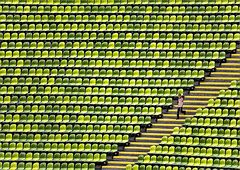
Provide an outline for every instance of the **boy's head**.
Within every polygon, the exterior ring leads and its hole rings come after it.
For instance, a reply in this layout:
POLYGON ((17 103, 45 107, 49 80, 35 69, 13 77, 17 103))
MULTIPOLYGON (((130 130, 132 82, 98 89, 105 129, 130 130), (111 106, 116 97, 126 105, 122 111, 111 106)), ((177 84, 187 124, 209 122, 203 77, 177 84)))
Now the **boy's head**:
POLYGON ((184 100, 184 96, 182 94, 178 94, 178 98, 183 98, 184 100))

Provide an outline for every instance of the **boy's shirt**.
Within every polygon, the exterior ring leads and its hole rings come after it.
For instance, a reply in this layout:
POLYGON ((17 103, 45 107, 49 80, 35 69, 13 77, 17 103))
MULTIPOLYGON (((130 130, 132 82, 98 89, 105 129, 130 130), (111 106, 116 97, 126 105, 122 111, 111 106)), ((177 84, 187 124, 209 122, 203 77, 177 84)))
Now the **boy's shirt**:
POLYGON ((178 101, 178 107, 183 107, 183 98, 179 98, 178 101))

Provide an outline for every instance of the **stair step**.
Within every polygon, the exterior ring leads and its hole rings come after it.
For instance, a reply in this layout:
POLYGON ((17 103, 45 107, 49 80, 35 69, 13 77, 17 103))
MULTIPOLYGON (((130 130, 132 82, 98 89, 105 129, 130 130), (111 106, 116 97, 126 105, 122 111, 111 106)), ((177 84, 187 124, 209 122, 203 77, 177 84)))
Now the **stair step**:
POLYGON ((152 129, 147 129, 148 132, 172 132, 173 130, 173 129, 159 128, 150 128, 152 129))
MULTIPOLYGON (((153 142, 149 143, 147 143, 140 141, 142 142, 131 142, 131 145, 137 145, 146 146, 157 145, 159 143, 151 143, 153 142)), ((142 134, 143 134, 143 133, 142 132, 142 134)))
MULTIPOLYGON (((114 156, 114 159, 117 159, 118 161, 122 159, 135 160, 139 159, 138 158, 137 156, 129 156, 123 155, 125 156, 114 156)), ((144 152, 140 152, 144 154, 146 153, 144 152)), ((130 153, 131 155, 134 153, 130 153)), ((141 154, 136 154, 139 155, 141 154)))
MULTIPOLYGON (((160 123, 156 123, 152 124, 153 128, 155 126, 160 126, 169 127, 182 126, 182 124, 174 124, 160 123)), ((170 121, 170 123, 171 123, 171 122, 170 121)))
MULTIPOLYGON (((195 105, 191 104, 191 105, 186 104, 182 107, 185 108, 198 108, 206 106, 204 105, 195 105)), ((176 107, 177 107, 177 105, 173 105, 176 107)))
POLYGON ((225 67, 221 67, 223 68, 218 68, 215 70, 220 71, 230 71, 234 70, 235 71, 239 71, 239 68, 235 68, 225 67))
MULTIPOLYGON (((175 110, 175 114, 169 113, 166 115, 170 115, 168 116, 172 117, 176 116, 177 110, 175 110)), ((188 113, 185 109, 186 113, 185 116, 183 113, 182 116, 185 117, 192 117, 194 115, 190 115, 186 114, 188 113)), ((196 110, 195 111, 196 113, 196 110)))
POLYGON ((191 91, 190 94, 219 94, 219 93, 218 89, 217 91, 212 91, 214 90, 210 91, 191 91))
POLYGON ((182 121, 184 121, 180 123, 184 123, 184 122, 186 118, 190 118, 194 116, 192 115, 188 116, 184 116, 184 114, 180 114, 180 118, 178 119, 176 119, 177 115, 176 114, 173 116, 170 117, 173 118, 173 119, 182 121))
POLYGON ((171 121, 178 122, 184 122, 184 120, 179 120, 167 118, 163 118, 165 119, 158 119, 158 122, 166 122, 164 121, 173 122, 171 121))
POLYGON ((208 89, 218 89, 229 88, 226 86, 205 86, 199 85, 201 86, 196 86, 195 89, 205 89, 203 88, 208 89))
POLYGON ((198 96, 192 95, 194 96, 189 96, 185 97, 185 102, 186 100, 186 99, 190 98, 197 99, 195 98, 204 99, 215 98, 217 96, 198 96))
POLYGON ((201 82, 200 85, 209 85, 213 86, 220 85, 224 85, 228 86, 232 83, 226 82, 201 82))
MULTIPOLYGON (((186 118, 192 117, 196 114, 188 114, 188 113, 187 111, 185 115, 181 113, 182 114, 180 114, 182 118, 185 118, 183 120, 186 118)), ((177 110, 175 113, 165 117, 169 117, 175 119, 176 119, 177 114, 177 110)), ((178 120, 182 120, 183 119, 178 119, 178 120)), ((196 113, 196 109, 195 112, 193 113, 196 113)))
MULTIPOLYGON (((149 146, 127 146, 124 148, 129 150, 132 149, 134 150, 135 149, 143 150, 148 150, 149 148, 149 146)), ((143 142, 141 143, 145 143, 147 142, 143 142)), ((140 152, 141 152, 141 151, 140 150, 140 152)), ((142 150, 142 152, 143 152, 143 151, 142 150)), ((144 152, 145 152, 146 151, 144 151, 144 152)))
MULTIPOLYGON (((240 57, 240 54, 231 54, 233 58, 234 57, 240 57)), ((230 59, 230 58, 229 57, 229 59, 230 59)))
POLYGON ((206 77, 206 80, 222 80, 220 81, 226 80, 224 81, 229 80, 235 80, 238 78, 234 77, 206 77))
POLYGON ((160 133, 144 133, 146 132, 142 133, 142 136, 154 136, 159 137, 167 135, 168 135, 170 134, 160 133))
MULTIPOLYGON (((240 61, 240 58, 231 58, 227 58, 227 61, 240 61)), ((231 54, 235 56, 233 57, 237 57, 240 56, 238 53, 238 55, 234 54, 236 55, 233 54, 231 54)))
POLYGON ((139 140, 144 141, 142 140, 147 141, 149 142, 150 141, 160 141, 161 139, 162 138, 157 138, 143 137, 136 137, 136 140, 139 140))
POLYGON ((103 170, 106 169, 113 170, 122 169, 126 169, 126 166, 114 166, 109 165, 105 166, 102 166, 102 168, 103 170))
MULTIPOLYGON (((124 150, 126 151, 133 152, 134 149, 134 152, 137 152, 135 153, 140 152, 144 152, 149 150, 149 147, 137 146, 128 146, 127 148, 126 146, 124 150)), ((124 154, 124 152, 119 152, 120 154, 124 154)))
POLYGON ((192 105, 190 106, 187 105, 183 106, 184 111, 186 108, 195 108, 197 110, 198 108, 202 108, 207 106, 205 105, 194 105, 196 106, 192 105))
POLYGON ((109 164, 120 164, 124 165, 129 164, 133 164, 135 162, 127 162, 123 161, 125 162, 119 161, 108 161, 109 164))
POLYGON ((206 101, 196 100, 184 100, 185 105, 186 104, 191 103, 202 103, 200 104, 204 103, 202 104, 209 102, 205 100, 206 101))
POLYGON ((119 154, 130 155, 128 156, 119 156, 121 155, 117 156, 114 156, 114 158, 120 157, 119 158, 123 157, 124 158, 129 157, 129 159, 135 158, 138 156, 130 156, 133 155, 145 154, 145 152, 141 152, 131 151, 120 151, 119 154), (133 158, 130 158, 131 157, 133 158))
POLYGON ((220 75, 218 74, 225 75, 240 75, 240 73, 238 72, 212 72, 212 75, 220 75))
POLYGON ((239 66, 240 68, 240 63, 222 63, 222 66, 239 66))
MULTIPOLYGON (((186 109, 184 110, 188 113, 195 113, 196 111, 197 110, 190 109, 186 109)), ((177 111, 177 109, 169 109, 168 112, 172 112, 176 113, 177 111)), ((170 116, 171 116, 175 115, 176 117, 176 114, 172 114, 168 113, 165 115, 170 116)), ((187 116, 187 115, 188 114, 184 115, 187 116)))

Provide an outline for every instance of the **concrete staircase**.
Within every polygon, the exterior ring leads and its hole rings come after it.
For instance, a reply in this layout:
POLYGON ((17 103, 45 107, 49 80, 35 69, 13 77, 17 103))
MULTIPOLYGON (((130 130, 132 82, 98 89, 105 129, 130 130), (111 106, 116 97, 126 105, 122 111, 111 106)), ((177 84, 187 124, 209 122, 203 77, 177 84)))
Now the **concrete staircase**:
POLYGON ((218 97, 219 90, 228 88, 232 80, 240 79, 240 50, 238 49, 235 54, 232 54, 231 57, 227 58, 226 62, 221 64, 221 66, 217 67, 215 72, 212 72, 211 75, 206 77, 205 80, 201 81, 199 85, 195 86, 195 89, 189 92, 189 94, 185 95, 184 109, 188 113, 185 115, 180 115, 180 119, 176 120, 176 114, 177 110, 176 105, 166 113, 164 114, 163 118, 158 119, 150 128, 147 128, 146 132, 141 133, 141 137, 136 137, 136 141, 130 142, 130 145, 125 147, 124 151, 120 151, 118 156, 114 156, 112 161, 108 161, 107 165, 102 167, 103 170, 116 170, 125 169, 127 164, 132 164, 137 161, 139 155, 145 154, 149 152, 150 146, 154 145, 158 145, 161 141, 162 136, 169 135, 173 132, 174 127, 182 126, 185 120, 185 118, 194 116, 198 108, 202 108, 206 106, 209 99, 218 97))

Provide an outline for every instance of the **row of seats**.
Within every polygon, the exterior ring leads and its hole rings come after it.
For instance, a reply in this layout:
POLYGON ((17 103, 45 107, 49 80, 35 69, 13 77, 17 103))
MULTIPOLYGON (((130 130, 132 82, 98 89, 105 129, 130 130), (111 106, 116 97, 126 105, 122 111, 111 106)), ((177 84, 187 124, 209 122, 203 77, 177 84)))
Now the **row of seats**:
POLYGON ((186 125, 191 126, 198 126, 205 127, 203 126, 212 127, 229 127, 234 128, 239 126, 240 124, 240 119, 239 121, 236 117, 236 119, 231 119, 231 120, 226 118, 222 119, 224 118, 207 118, 209 117, 204 118, 198 117, 199 118, 186 119, 186 125))
POLYGON ((94 51, 86 50, 70 50, 72 51, 66 50, 51 50, 49 51, 40 49, 38 50, 22 50, 21 48, 21 51, 14 49, 16 50, 9 50, 3 51, 3 48, 0 52, 0 57, 3 58, 22 58, 33 59, 50 58, 48 59, 54 58, 54 59, 58 58, 62 58, 69 59, 74 58, 95 59, 93 58, 102 59, 111 59, 109 58, 118 59, 123 59, 125 58, 129 60, 132 59, 136 60, 137 59, 154 59, 158 60, 160 59, 164 60, 169 59, 175 59, 182 60, 186 59, 197 60, 209 60, 209 59, 213 60, 224 59, 226 56, 226 52, 222 51, 214 51, 214 52, 206 50, 205 51, 201 50, 191 51, 182 50, 180 51, 172 50, 168 50, 154 51, 148 50, 148 52, 142 51, 138 49, 133 51, 125 51, 121 50, 121 51, 116 50, 112 51, 108 50, 101 51, 93 50, 94 51))
POLYGON ((240 81, 235 81, 237 80, 233 81, 232 80, 230 88, 239 89, 240 89, 240 81))
MULTIPOLYGON (((36 86, 34 85, 45 86, 54 86, 58 87, 59 85, 64 86, 75 86, 76 85, 80 87, 88 86, 93 87, 91 86, 104 87, 109 87, 107 86, 114 87, 136 87, 140 86, 143 88, 150 87, 154 87, 156 86, 164 88, 165 87, 171 88, 178 87, 184 88, 186 87, 190 87, 194 85, 194 81, 192 79, 186 80, 188 79, 132 79, 134 78, 128 79, 123 78, 115 79, 110 79, 104 78, 106 79, 96 78, 87 79, 77 78, 53 78, 55 77, 47 78, 46 77, 42 78, 35 77, 35 78, 30 77, 26 78, 20 77, 21 78, 15 77, 6 77, 4 78, 0 78, 0 82, 3 86, 0 88, 1 93, 7 93, 7 91, 10 95, 14 90, 17 93, 25 93, 25 94, 30 92, 31 87, 26 87, 30 85, 36 86), (5 86, 2 84, 9 85, 18 85, 15 87, 11 86, 7 87, 5 86)), ((41 88, 43 87, 39 87, 37 88, 41 88)))
MULTIPOLYGON (((185 158, 184 155, 177 155, 180 157, 168 155, 166 156, 161 155, 157 156, 151 156, 147 155, 143 157, 139 157, 139 161, 143 161, 141 162, 148 164, 148 163, 152 164, 156 163, 157 164, 162 162, 167 164, 170 163, 170 164, 173 163, 173 164, 175 163, 185 165, 187 164, 188 155, 187 154, 185 158), (182 163, 181 161, 182 158, 182 163)), ((206 154, 208 156, 212 153, 206 153, 206 150, 203 149, 203 153, 201 153, 201 155, 198 154, 198 152, 196 153, 195 154, 200 157, 200 158, 195 158, 197 160, 195 160, 196 165, 205 164, 206 166, 206 157, 200 164, 200 160, 202 157, 200 156, 205 156, 203 155, 206 154), (204 152, 205 150, 205 153, 204 152)), ((216 166, 216 164, 219 164, 219 160, 217 158, 213 163, 211 159, 208 159, 207 164, 213 164, 212 166, 216 166)), ((224 160, 227 158, 223 159, 221 159, 221 165, 222 167, 224 163, 225 165, 225 161, 229 163, 228 164, 231 162, 231 159, 224 160), (229 160, 230 162, 228 162, 229 160)), ((193 159, 194 159, 194 157, 190 158, 189 157, 189 161, 193 159)), ((192 163, 193 167, 194 166, 193 162, 191 161, 190 167, 192 163)), ((237 159, 233 160, 236 161, 237 159)), ((238 166, 238 164, 235 165, 238 166)), ((235 162, 236 163, 239 161, 235 162)), ((207 165, 209 166, 211 165, 207 165)))
POLYGON ((210 108, 207 108, 203 109, 197 109, 196 116, 200 117, 204 116, 205 117, 218 117, 216 118, 225 117, 239 117, 240 115, 240 110, 238 109, 234 110, 236 109, 231 109, 223 108, 225 109, 218 108, 214 108, 208 109, 210 108))
POLYGON ((94 4, 98 5, 103 4, 115 4, 115 3, 120 5, 121 4, 165 4, 170 4, 172 5, 177 4, 175 5, 182 4, 237 4, 239 3, 238 0, 195 0, 191 1, 187 0, 68 0, 70 1, 62 0, 54 0, 49 1, 43 0, 33 0, 29 1, 23 0, 2 0, 1 3, 12 4, 16 4, 14 3, 21 4, 45 4, 43 5, 52 4, 50 5, 54 4, 58 5, 64 3, 62 4, 74 5, 85 4, 89 4, 93 5, 94 4))
POLYGON ((132 106, 115 106, 117 107, 111 106, 87 106, 73 105, 57 104, 53 106, 54 105, 48 104, 44 104, 35 105, 37 104, 31 105, 22 105, 20 104, 16 106, 17 105, 7 105, 1 104, 0 109, 1 113, 12 113, 16 112, 19 113, 26 112, 39 113, 46 112, 56 114, 66 113, 66 112, 74 114, 109 114, 109 115, 113 114, 122 115, 120 114, 139 115, 161 115, 162 113, 162 108, 160 107, 147 107, 136 106, 138 107, 132 106))
POLYGON ((186 144, 190 146, 193 145, 195 145, 195 147, 199 145, 206 146, 226 148, 234 148, 234 149, 239 145, 240 141, 240 140, 235 139, 231 139, 225 138, 227 139, 221 138, 219 138, 215 136, 197 137, 166 137, 166 136, 162 138, 162 140, 161 145, 168 144, 171 146, 173 145, 177 146, 180 145, 185 146, 186 144))
MULTIPOLYGON (((165 95, 166 96, 174 96, 178 94, 183 92, 183 89, 179 89, 173 88, 174 89, 166 88, 123 88, 125 87, 120 88, 116 88, 108 87, 110 88, 100 87, 102 88, 94 87, 65 87, 51 87, 35 86, 31 86, 29 93, 34 94, 51 94, 57 97, 60 93, 62 95, 63 93, 70 94, 74 94, 74 96, 85 95, 91 95, 89 94, 95 95, 100 94, 104 96, 106 95, 110 95, 131 96, 138 95, 153 96, 157 96, 155 95, 161 96, 165 95)), ((10 94, 26 94, 26 92, 29 88, 25 86, 25 88, 20 86, 12 87, 14 86, 8 86, 8 88, 7 92, 10 94)), ((5 94, 7 86, 2 86, 0 90, 0 93, 5 94)), ((1 100, 5 100, 5 97, 1 96, 1 100)), ((32 95, 29 99, 33 98, 33 96, 32 95)))
POLYGON ((28 162, 18 161, 20 162, 12 161, 4 161, 4 163, 1 162, 0 164, 0 168, 4 170, 15 169, 23 170, 40 169, 75 169, 90 170, 94 170, 95 168, 95 164, 93 163, 65 163, 67 162, 63 163, 59 163, 54 162, 54 163, 49 162, 51 163, 41 162, 43 163, 37 162, 28 162))
POLYGON ((97 41, 98 40, 105 41, 109 40, 110 41, 116 40, 141 41, 139 40, 145 41, 149 40, 162 41, 164 40, 169 41, 194 41, 198 40, 203 41, 217 41, 226 40, 224 41, 233 40, 238 40, 240 36, 240 33, 200 33, 187 33, 189 34, 183 33, 128 33, 130 32, 117 33, 115 32, 111 33, 105 32, 107 33, 96 32, 98 31, 90 33, 89 32, 81 33, 70 33, 62 32, 64 33, 58 32, 40 33, 34 32, 36 33, 26 33, 22 32, 18 33, 12 33, 8 32, 4 33, 0 33, 0 38, 6 40, 13 40, 11 41, 18 40, 30 41, 42 39, 43 40, 64 40, 68 41, 79 40, 86 40, 90 41, 93 40, 97 41))
POLYGON ((81 125, 81 126, 77 124, 71 125, 73 124, 65 124, 61 123, 61 125, 55 124, 16 124, 16 121, 15 123, 7 124, 3 124, 1 128, 1 132, 5 132, 6 133, 10 131, 11 132, 26 132, 51 133, 70 133, 68 132, 75 133, 121 133, 126 134, 135 133, 139 133, 140 131, 140 126, 138 125, 128 125, 130 126, 124 125, 100 125, 81 125))
POLYGON ((82 43, 76 42, 72 43, 72 42, 31 42, 32 43, 26 42, 8 42, 10 43, 2 41, 0 45, 1 49, 16 49, 14 48, 20 49, 18 48, 27 49, 27 48, 34 49, 57 49, 55 50, 62 49, 86 49, 84 48, 91 49, 119 49, 123 50, 130 49, 149 49, 156 50, 165 49, 178 50, 185 49, 183 50, 189 49, 194 50, 198 49, 209 50, 232 50, 236 49, 236 43, 234 42, 228 43, 230 42, 210 42, 212 43, 206 42, 202 43, 202 42, 183 43, 179 42, 178 43, 174 42, 171 43, 167 42, 166 43, 158 42, 159 43, 154 42, 150 43, 146 42, 113 42, 81 42, 82 43))
POLYGON ((4 99, 1 96, 0 102, 4 103, 5 104, 16 104, 14 103, 23 104, 57 104, 61 103, 66 104, 78 104, 82 105, 86 104, 95 105, 107 105, 105 104, 114 105, 143 105, 141 106, 147 105, 152 106, 150 105, 156 106, 172 105, 172 98, 146 97, 148 98, 142 97, 126 97, 128 98, 122 97, 108 97, 102 96, 104 97, 94 96, 64 96, 66 97, 60 96, 56 96, 58 97, 52 96, 51 97, 45 96, 31 96, 25 97, 27 96, 22 96, 19 98, 16 96, 5 96, 4 99))
MULTIPOLYGON (((63 95, 64 92, 67 95, 64 95, 64 100, 69 100, 69 97, 70 98, 74 100, 77 100, 73 98, 79 97, 83 95, 98 95, 107 96, 111 95, 112 96, 116 95, 124 97, 136 96, 141 95, 145 95, 146 97, 153 96, 175 96, 183 93, 183 89, 167 89, 159 88, 161 89, 153 88, 155 89, 147 88, 148 89, 140 88, 141 89, 133 88, 135 89, 129 88, 119 88, 121 89, 115 88, 107 88, 105 89, 104 87, 100 88, 96 87, 92 89, 92 87, 83 88, 73 87, 75 88, 69 87, 51 87, 41 88, 34 86, 33 85, 29 91, 30 95, 26 97, 24 96, 19 97, 20 101, 24 100, 25 99, 20 97, 25 97, 29 101, 38 100, 39 97, 31 95, 34 94, 44 94, 43 99, 44 101, 48 99, 48 97, 51 102, 54 98, 58 98, 59 95, 63 95), (73 96, 68 94, 74 94, 73 96), (51 94, 51 96, 48 95, 51 94)), ((26 89, 22 90, 18 87, 14 87, 16 88, 12 91, 8 90, 9 94, 26 94, 25 90, 26 89), (21 93, 21 91, 25 92, 21 93)), ((6 97, 0 96, 0 101, 9 101, 9 97, 5 96, 6 97)), ((13 96, 12 98, 12 102, 14 102, 18 101, 18 96, 13 96)), ((4 94, 5 90, 4 91, 4 85, 0 90, 0 94, 4 94)), ((5 88, 7 88, 6 85, 5 88)), ((13 86, 8 87, 9 88, 13 86)))
POLYGON ((15 69, 9 68, 7 69, 4 68, 0 69, 1 76, 20 76, 18 75, 27 76, 37 76, 41 77, 50 76, 57 77, 66 76, 70 76, 86 78, 97 77, 109 77, 113 78, 120 77, 124 77, 122 78, 129 77, 142 78, 147 77, 152 78, 150 77, 172 78, 170 77, 179 78, 203 78, 205 73, 204 70, 184 70, 178 71, 180 70, 153 70, 121 70, 116 70, 94 69, 58 69, 37 69, 33 68, 29 69, 19 69, 21 68, 15 69))
POLYGON ((150 164, 150 165, 161 164, 175 166, 179 166, 179 165, 184 167, 187 166, 194 166, 192 167, 199 166, 205 166, 213 168, 218 168, 227 167, 231 169, 238 167, 240 162, 236 159, 232 160, 233 159, 227 159, 211 158, 195 157, 187 157, 186 155, 178 156, 150 156, 148 155, 143 158, 139 158, 139 162, 143 162, 142 163, 147 165, 150 164))
POLYGON ((238 107, 236 108, 240 107, 240 100, 234 99, 219 99, 213 100, 215 99, 210 99, 208 102, 208 107, 238 107))
POLYGON ((181 128, 174 128, 173 135, 180 136, 208 136, 206 137, 213 136, 218 136, 222 138, 226 137, 229 138, 239 138, 240 136, 240 130, 236 130, 239 129, 239 126, 237 126, 233 128, 238 128, 236 129, 231 130, 229 129, 225 129, 227 130, 214 128, 213 129, 209 128, 188 128, 190 127, 186 128, 185 127, 181 128))
POLYGON ((157 155, 166 154, 174 154, 172 153, 183 155, 199 155, 208 156, 225 157, 231 157, 231 158, 235 157, 237 158, 240 154, 238 149, 222 149, 216 148, 202 147, 182 146, 162 146, 158 145, 160 146, 151 146, 150 151, 150 152, 148 153, 157 155))
POLYGON ((216 22, 222 23, 224 22, 228 23, 235 22, 239 21, 240 17, 240 15, 236 14, 237 15, 231 14, 233 15, 206 15, 188 14, 183 16, 181 15, 167 15, 169 14, 161 15, 127 15, 129 14, 121 15, 117 15, 111 14, 110 16, 106 14, 101 15, 97 14, 95 15, 91 13, 90 15, 84 14, 76 14, 68 15, 64 14, 50 15, 45 15, 47 14, 42 15, 36 14, 38 15, 30 15, 8 14, 4 14, 0 15, 0 21, 3 22, 9 22, 13 23, 20 22, 36 22, 34 23, 41 22, 91 22, 95 23, 100 22, 160 22, 180 22, 178 23, 185 22, 199 23, 204 22, 209 23, 216 22))
POLYGON ((34 133, 27 132, 29 133, 0 133, 0 136, 1 142, 44 142, 59 143, 57 142, 66 143, 70 142, 79 143, 99 143, 122 144, 128 142, 129 138, 129 135, 123 134, 125 135, 119 134, 73 134, 75 133, 67 134, 60 134, 54 133, 56 134, 37 133, 32 134, 34 133))
POLYGON ((116 144, 88 144, 80 143, 82 144, 74 143, 52 143, 48 142, 44 143, 40 142, 36 143, 36 142, 31 143, 29 142, 24 142, 26 143, 20 142, 16 143, 12 142, 3 142, 5 143, 0 143, 0 150, 3 151, 28 151, 30 150, 51 152, 52 151, 59 151, 66 150, 69 152, 102 152, 100 153, 107 152, 116 152, 118 148, 118 145, 116 144))
MULTIPOLYGON (((238 30, 240 26, 235 23, 226 23, 224 24, 220 22, 216 23, 205 23, 207 24, 197 23, 194 24, 190 23, 153 23, 121 23, 123 24, 115 23, 101 23, 103 24, 93 23, 80 24, 72 23, 53 23, 51 24, 47 23, 43 24, 39 23, 27 23, 0 23, 0 31, 30 31, 28 32, 34 31, 36 32, 41 31, 41 33, 47 31, 70 31, 74 32, 79 31, 77 32, 89 31, 110 32, 114 31, 115 32, 121 31, 128 32, 137 32, 152 31, 157 32, 160 30, 164 32, 181 32, 183 33, 187 31, 196 32, 219 32, 223 33, 226 32, 234 32, 238 30)), ((76 37, 79 37, 81 35, 76 34, 76 37)))
POLYGON ((19 161, 23 160, 28 161, 34 161, 38 162, 45 161, 61 161, 59 162, 66 161, 78 161, 85 162, 83 161, 90 162, 99 162, 106 161, 106 154, 102 153, 103 154, 95 153, 96 154, 90 153, 81 153, 83 154, 77 153, 65 153, 59 152, 55 153, 45 153, 34 151, 34 153, 30 152, 6 152, 2 152, 1 150, 0 155, 0 159, 4 161, 12 161, 10 160, 19 161))
POLYGON ((5 13, 1 15, 0 16, 0 20, 4 22, 5 21, 44 21, 71 21, 75 20, 80 21, 80 20, 84 21, 88 20, 93 21, 118 21, 116 22, 123 21, 134 21, 132 20, 140 21, 144 20, 145 21, 162 21, 164 22, 168 20, 173 21, 177 21, 177 22, 181 21, 185 22, 186 21, 193 21, 191 22, 197 21, 197 22, 201 21, 206 22, 215 20, 220 22, 223 21, 233 21, 233 22, 239 18, 238 12, 236 13, 228 13, 218 14, 212 15, 214 14, 210 14, 198 15, 201 13, 183 13, 183 15, 179 15, 179 13, 167 13, 169 12, 162 14, 151 14, 151 15, 144 13, 145 14, 137 13, 130 13, 132 14, 126 13, 122 13, 124 14, 118 13, 117 15, 114 13, 91 13, 87 12, 89 13, 82 13, 84 14, 78 13, 62 14, 48 15, 45 13, 28 13, 28 16, 24 13, 17 14, 15 13, 10 13, 12 14, 5 13))
POLYGON ((203 5, 195 6, 187 6, 183 5, 179 6, 173 6, 165 5, 159 6, 155 5, 155 6, 142 5, 120 6, 115 5, 109 6, 103 6, 105 5, 97 6, 70 6, 66 5, 62 6, 61 5, 51 6, 50 5, 38 6, 31 5, 31 7, 28 3, 28 5, 21 6, 23 5, 16 6, 10 5, 4 5, 0 7, 0 12, 9 13, 7 12, 14 13, 30 13, 28 14, 35 13, 55 13, 91 13, 134 13, 169 13, 174 13, 172 14, 179 13, 216 13, 220 12, 225 13, 238 13, 239 6, 235 5, 229 5, 223 6, 213 5, 209 6, 207 5, 201 6, 203 5))
POLYGON ((114 116, 102 115, 98 116, 94 115, 93 116, 87 115, 73 115, 63 114, 65 115, 58 114, 60 115, 48 114, 14 114, 8 113, 10 114, 0 114, 0 122, 30 122, 35 123, 39 122, 46 123, 57 123, 61 122, 66 123, 72 123, 91 124, 147 124, 151 123, 151 117, 149 116, 144 117, 142 116, 123 116, 125 115, 119 116, 114 116))
POLYGON ((17 60, 13 59, 3 60, 0 59, 0 66, 3 67, 59 67, 72 67, 104 67, 117 68, 119 69, 123 67, 134 67, 132 68, 141 67, 147 67, 147 68, 151 67, 166 68, 170 67, 175 68, 183 68, 181 69, 188 68, 215 68, 215 61, 191 61, 187 60, 187 61, 167 60, 161 61, 163 60, 157 60, 159 61, 153 60, 100 60, 83 60, 75 59, 77 60, 69 59, 70 60, 62 59, 63 60, 56 59, 52 60, 47 59, 47 60, 42 59, 38 60, 37 59, 29 60, 28 59, 24 60, 21 59, 17 60))
POLYGON ((224 98, 240 98, 240 87, 239 90, 221 90, 219 94, 219 97, 224 98))

